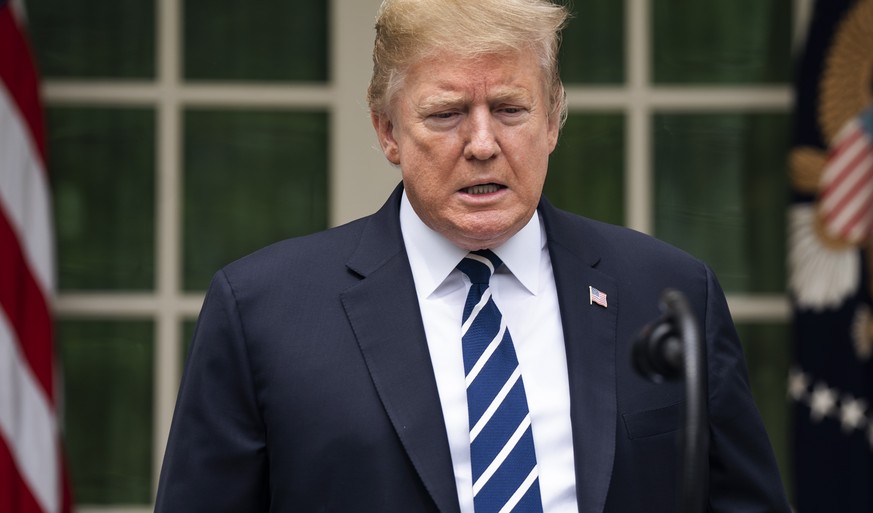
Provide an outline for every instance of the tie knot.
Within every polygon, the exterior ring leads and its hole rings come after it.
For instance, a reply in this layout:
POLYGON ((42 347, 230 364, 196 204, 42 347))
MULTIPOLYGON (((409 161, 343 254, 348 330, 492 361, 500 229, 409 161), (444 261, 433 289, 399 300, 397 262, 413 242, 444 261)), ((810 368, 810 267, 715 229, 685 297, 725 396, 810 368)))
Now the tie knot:
POLYGON ((488 284, 493 273, 503 263, 491 250, 487 250, 480 250, 469 253, 457 266, 458 269, 468 276, 472 283, 477 284, 488 284))

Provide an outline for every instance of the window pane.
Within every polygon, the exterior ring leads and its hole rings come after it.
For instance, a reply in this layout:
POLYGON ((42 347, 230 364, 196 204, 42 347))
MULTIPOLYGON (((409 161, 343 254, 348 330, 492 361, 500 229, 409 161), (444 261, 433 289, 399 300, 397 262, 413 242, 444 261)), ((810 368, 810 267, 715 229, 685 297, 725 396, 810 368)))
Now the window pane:
POLYGON ((544 190, 545 196, 558 207, 583 215, 616 224, 623 224, 624 158, 624 117, 620 114, 609 114, 575 113, 570 115, 562 132, 556 149, 550 157, 550 167, 544 190))
POLYGON ((152 289, 154 281, 154 167, 154 112, 149 109, 128 109, 56 107, 48 110, 49 164, 54 188, 55 216, 59 261, 59 287, 63 290, 133 290, 152 289))
POLYGON ((727 292, 776 293, 784 292, 785 218, 787 182, 786 158, 790 131, 788 115, 766 113, 732 114, 659 114, 654 120, 655 162, 655 231, 657 237, 681 247, 711 264, 727 292))
POLYGON ((184 0, 184 74, 187 79, 244 80, 328 81, 328 2, 321 0, 263 0, 256 2, 241 0, 226 0, 219 2, 208 0, 184 0))
POLYGON ((752 392, 762 416, 780 468, 788 496, 792 496, 790 485, 790 447, 789 443, 790 415, 790 406, 786 396, 786 387, 791 355, 791 350, 788 325, 783 324, 745 323, 736 325, 743 344, 749 370, 752 392))
POLYGON ((28 27, 42 75, 47 77, 104 78, 149 78, 155 75, 155 5, 153 1, 133 0, 90 0, 85 4, 63 0, 26 0, 28 27))
POLYGON ((185 115, 184 282, 186 290, 205 290, 213 273, 222 266, 260 247, 284 238, 310 233, 327 228, 328 161, 328 119, 325 113, 301 112, 254 112, 190 110, 185 115))
POLYGON ((791 75, 792 0, 711 0, 702 2, 695 0, 654 0, 652 5, 653 27, 653 81, 660 83, 764 83, 787 82, 791 75))
POLYGON ((80 504, 150 504, 152 487, 153 329, 152 322, 96 321, 60 321, 57 330, 59 352, 63 366, 65 413, 65 437, 76 501, 80 504))
POLYGON ((612 0, 590 0, 573 5, 573 16, 563 34, 560 58, 561 76, 566 84, 619 84, 624 82, 625 57, 624 34, 625 1, 612 0))

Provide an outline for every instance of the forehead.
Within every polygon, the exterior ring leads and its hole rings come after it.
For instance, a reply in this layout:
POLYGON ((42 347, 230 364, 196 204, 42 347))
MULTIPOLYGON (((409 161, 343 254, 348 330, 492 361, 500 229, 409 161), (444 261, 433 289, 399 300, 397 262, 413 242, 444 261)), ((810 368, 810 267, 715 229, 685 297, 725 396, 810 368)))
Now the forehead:
POLYGON ((438 54, 426 56, 417 60, 407 68, 404 81, 399 92, 409 101, 416 103, 456 98, 470 99, 484 97, 490 100, 505 97, 526 96, 533 100, 538 98, 544 94, 544 79, 545 75, 532 51, 513 51, 470 57, 466 57, 455 54, 438 54))

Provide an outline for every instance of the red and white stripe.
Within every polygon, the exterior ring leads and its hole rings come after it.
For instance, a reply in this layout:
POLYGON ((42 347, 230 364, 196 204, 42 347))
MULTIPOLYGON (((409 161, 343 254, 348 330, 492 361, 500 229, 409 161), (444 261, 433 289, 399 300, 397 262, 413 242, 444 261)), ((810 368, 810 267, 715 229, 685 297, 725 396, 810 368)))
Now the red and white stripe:
POLYGON ((50 301, 55 289, 53 233, 49 182, 45 164, 45 143, 37 76, 27 41, 21 29, 20 7, 4 3, 0 5, 0 511, 12 513, 58 513, 68 510, 69 504, 61 456, 59 426, 55 405, 53 336, 50 301))
POLYGON ((873 141, 857 117, 846 124, 835 137, 827 164, 821 180, 820 188, 819 211, 826 233, 832 238, 852 244, 857 244, 866 239, 873 233, 873 141))

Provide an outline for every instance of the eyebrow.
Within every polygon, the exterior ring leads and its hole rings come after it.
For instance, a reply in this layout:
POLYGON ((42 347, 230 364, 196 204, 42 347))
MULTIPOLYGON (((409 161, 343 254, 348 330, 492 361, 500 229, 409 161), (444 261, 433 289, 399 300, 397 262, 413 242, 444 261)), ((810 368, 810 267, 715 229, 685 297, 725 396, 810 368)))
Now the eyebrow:
POLYGON ((491 96, 490 101, 493 103, 498 103, 520 101, 532 102, 534 100, 534 96, 526 89, 519 87, 505 87, 497 90, 494 95, 491 96))
MULTIPOLYGON (((424 111, 438 110, 444 108, 466 103, 468 95, 449 92, 444 92, 428 96, 417 105, 417 110, 424 111)), ((499 89, 493 94, 489 96, 489 103, 494 104, 498 104, 506 102, 520 101, 533 102, 532 95, 526 89, 518 87, 508 87, 499 89)))
POLYGON ((465 103, 466 99, 466 95, 450 93, 439 93, 437 94, 428 96, 416 106, 417 110, 422 111, 440 110, 440 109, 465 103))

